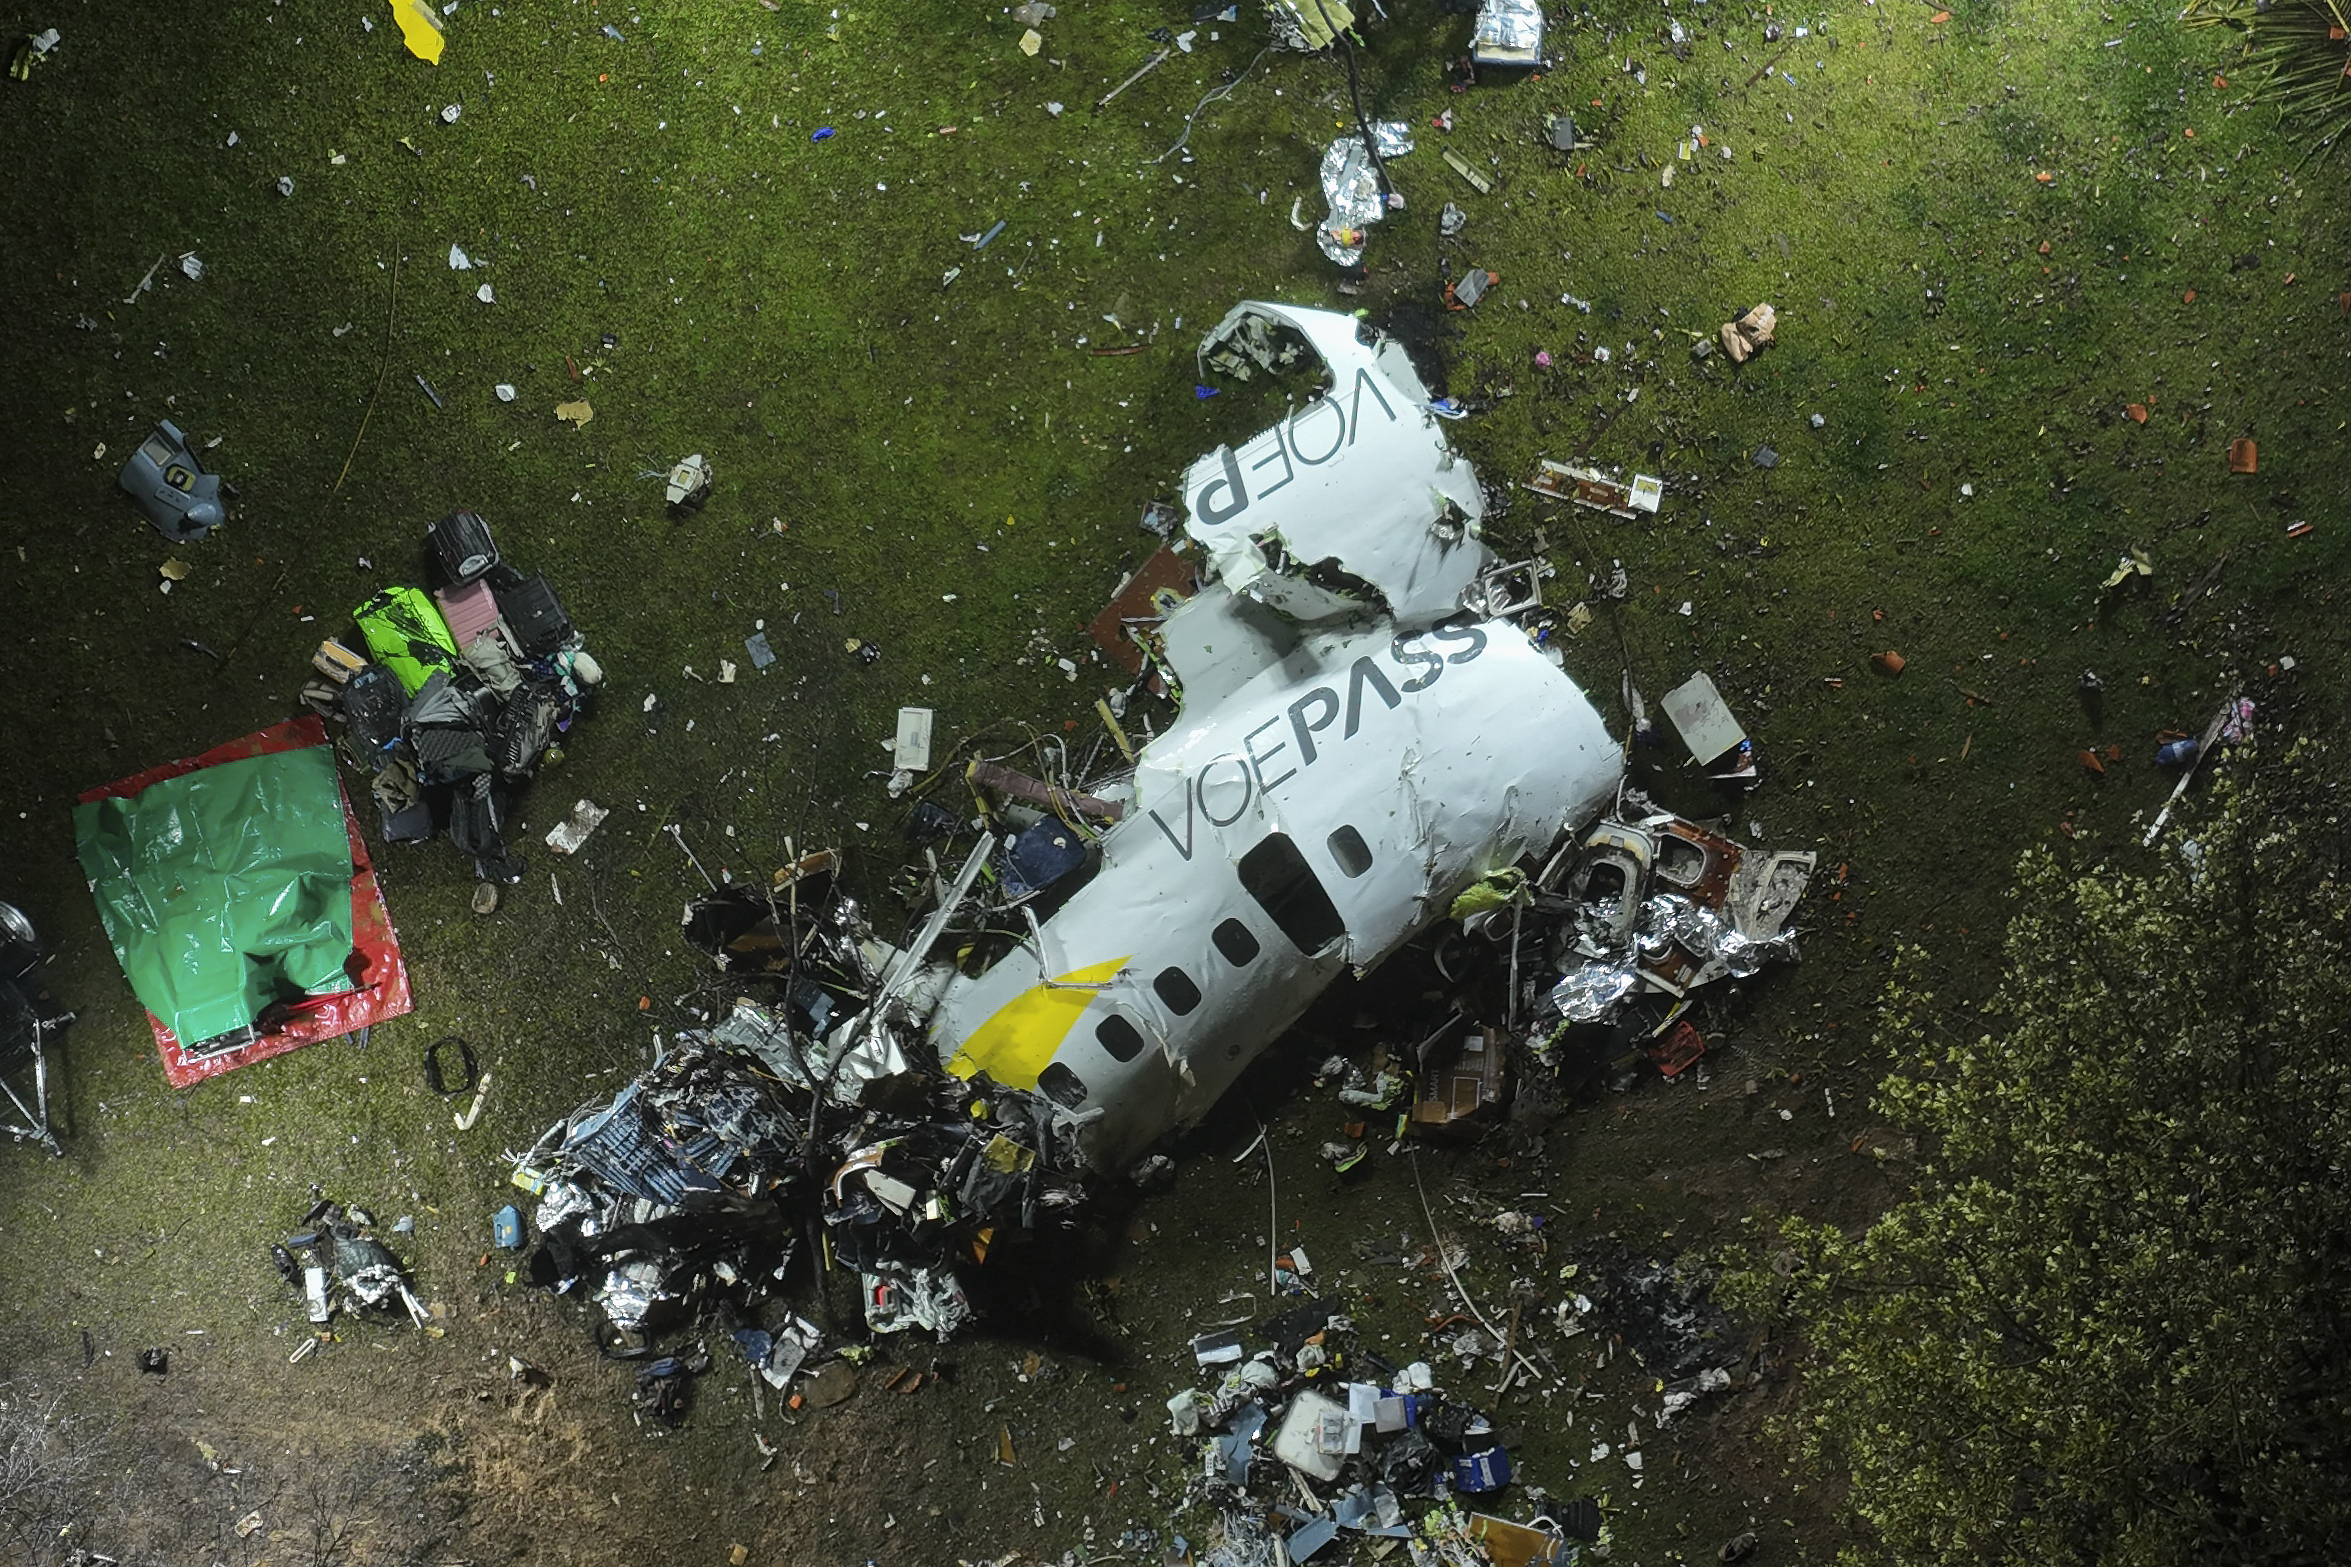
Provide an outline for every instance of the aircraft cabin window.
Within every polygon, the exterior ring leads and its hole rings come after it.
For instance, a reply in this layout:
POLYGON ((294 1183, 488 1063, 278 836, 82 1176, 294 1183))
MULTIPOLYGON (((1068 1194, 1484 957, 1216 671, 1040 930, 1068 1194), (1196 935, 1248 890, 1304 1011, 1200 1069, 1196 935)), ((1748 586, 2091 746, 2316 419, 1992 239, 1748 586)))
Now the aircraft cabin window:
POLYGON ((1145 1044, 1144 1038, 1131 1022, 1115 1013, 1103 1018, 1096 1028, 1097 1041, 1114 1059, 1122 1063, 1132 1061, 1141 1053, 1145 1044))
POLYGON ((1196 985, 1182 969, 1171 966, 1161 971, 1153 981, 1153 989, 1171 1012, 1178 1016, 1187 1015, 1199 1006, 1203 996, 1196 985))
POLYGON ((1084 1106, 1087 1096, 1087 1088, 1074 1072, 1059 1062, 1052 1062, 1047 1065, 1039 1076, 1038 1090, 1067 1110, 1076 1111, 1084 1106))
POLYGON ((1242 886, 1300 952, 1311 956, 1328 948, 1345 934, 1345 925, 1323 886, 1292 840, 1285 834, 1273 832, 1242 856, 1237 867, 1242 886))
POLYGON ((1327 843, 1335 862, 1344 875, 1351 879, 1360 877, 1371 868, 1373 857, 1368 845, 1358 830, 1350 825, 1343 825, 1328 834, 1327 843))
POLYGON ((1260 951, 1259 943, 1247 927, 1236 918, 1227 918, 1213 930, 1212 939, 1218 950, 1233 967, 1245 967, 1257 957, 1260 951))

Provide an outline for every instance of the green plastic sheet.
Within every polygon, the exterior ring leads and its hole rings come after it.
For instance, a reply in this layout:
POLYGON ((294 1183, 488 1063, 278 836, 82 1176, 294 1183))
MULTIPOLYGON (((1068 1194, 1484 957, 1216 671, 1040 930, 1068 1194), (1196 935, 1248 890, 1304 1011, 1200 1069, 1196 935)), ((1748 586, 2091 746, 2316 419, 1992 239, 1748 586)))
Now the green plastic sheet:
POLYGON ((150 785, 135 796, 87 801, 75 807, 77 850, 110 941, 139 1001, 189 1044, 250 1024, 270 1003, 350 988, 345 965, 353 949, 352 863, 332 752, 316 746, 223 763, 150 785))

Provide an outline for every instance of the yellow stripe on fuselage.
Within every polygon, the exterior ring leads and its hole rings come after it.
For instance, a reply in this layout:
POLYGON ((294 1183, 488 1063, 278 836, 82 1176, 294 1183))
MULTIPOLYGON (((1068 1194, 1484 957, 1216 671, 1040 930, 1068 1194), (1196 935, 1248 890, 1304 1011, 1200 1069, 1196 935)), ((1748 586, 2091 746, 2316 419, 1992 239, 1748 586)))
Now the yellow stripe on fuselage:
POLYGON ((984 1070, 997 1082, 1020 1089, 1034 1089, 1040 1075, 1098 992, 1094 987, 1110 981, 1128 959, 1121 957, 1059 976, 1053 983, 1031 986, 1001 1007, 965 1039, 946 1069, 966 1079, 984 1070))

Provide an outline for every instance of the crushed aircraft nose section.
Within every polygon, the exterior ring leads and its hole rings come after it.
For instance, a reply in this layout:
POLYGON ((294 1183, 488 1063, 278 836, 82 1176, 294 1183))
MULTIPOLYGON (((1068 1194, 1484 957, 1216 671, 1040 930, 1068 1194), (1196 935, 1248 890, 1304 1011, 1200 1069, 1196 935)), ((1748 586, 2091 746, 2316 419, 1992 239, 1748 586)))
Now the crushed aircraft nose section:
POLYGON ((1232 310, 1201 344, 1201 363, 1239 376, 1286 367, 1301 357, 1299 341, 1321 361, 1330 379, 1322 392, 1237 449, 1222 447, 1193 463, 1184 480, 1188 535, 1204 547, 1226 587, 1305 623, 1382 612, 1404 627, 1425 626, 1456 612, 1493 558, 1478 536, 1484 505, 1475 473, 1447 446, 1423 385, 1399 343, 1383 338, 1367 344, 1353 316, 1251 301, 1232 310))

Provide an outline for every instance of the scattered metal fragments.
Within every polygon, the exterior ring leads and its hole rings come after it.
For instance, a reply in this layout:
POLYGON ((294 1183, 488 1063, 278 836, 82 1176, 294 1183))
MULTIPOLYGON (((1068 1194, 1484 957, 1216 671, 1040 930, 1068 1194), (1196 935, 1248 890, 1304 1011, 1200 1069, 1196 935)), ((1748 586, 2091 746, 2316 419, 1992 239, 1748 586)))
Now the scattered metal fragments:
POLYGON ((609 809, 597 805, 591 800, 584 798, 577 801, 565 819, 549 830, 546 839, 548 847, 557 853, 567 855, 576 854, 586 843, 595 830, 610 814, 609 809))
POLYGON ((0 1128, 14 1140, 37 1142, 59 1157, 64 1152, 49 1122, 47 1040, 75 1019, 46 1003, 30 979, 43 951, 31 919, 13 905, 0 901, 0 1094, 5 1094, 11 1114, 0 1114, 0 1128))
POLYGON ((2170 813, 2185 792, 2203 762, 2214 752, 2216 745, 2240 743, 2250 736, 2254 705, 2251 700, 2232 693, 2210 720, 2190 751, 2178 761, 2180 774, 2171 793, 2148 826, 2142 840, 2143 846, 2152 845, 2166 824, 2170 813))
POLYGON ((301 1228, 271 1248, 271 1257, 284 1281, 303 1290, 310 1322, 324 1325, 339 1312, 350 1314, 401 1306, 418 1329, 428 1328, 432 1316, 414 1291, 398 1258, 374 1234, 374 1218, 365 1211, 322 1198, 302 1216, 301 1228))
MULTIPOLYGON (((1362 263, 1368 226, 1382 219, 1392 200, 1382 190, 1377 164, 1361 135, 1348 135, 1333 140, 1326 149, 1318 176, 1330 210, 1316 230, 1316 245, 1331 262, 1352 268, 1362 263)), ((1371 128, 1380 160, 1409 154, 1413 146, 1409 125, 1402 121, 1376 122, 1371 128)))
POLYGON ((1485 0, 1476 13, 1470 48, 1471 59, 1479 66, 1538 68, 1543 64, 1543 12, 1538 0, 1485 0))
POLYGON ((1535 1031, 1528 1040, 1538 1057, 1553 1062, 1579 1026, 1611 1023, 1636 1000, 1663 997, 1663 1008, 1639 1019, 1652 1037, 1680 1018, 1692 990, 1727 977, 1749 977, 1770 961, 1795 957, 1794 933, 1787 926, 1818 859, 1811 851, 1755 851, 1681 818, 1660 813, 1599 822, 1586 833, 1574 855, 1562 850, 1535 881, 1537 894, 1564 897, 1568 916, 1547 939, 1547 962, 1560 977, 1530 1007, 1535 1031))

